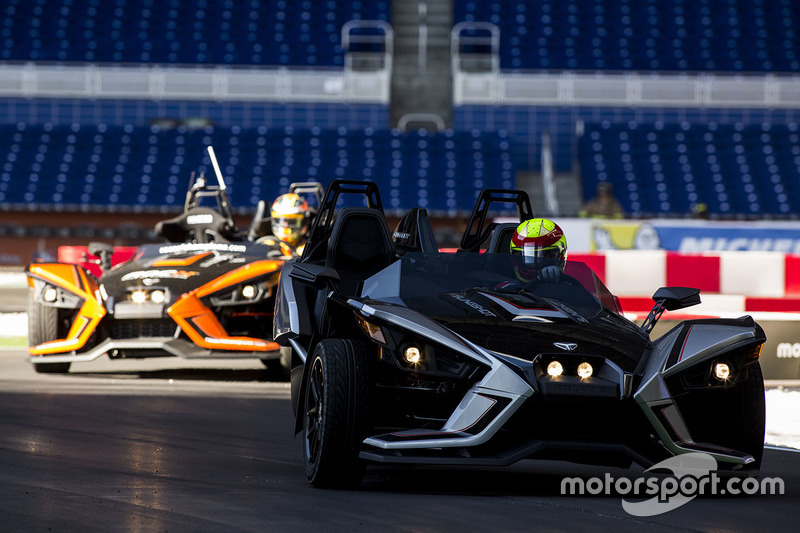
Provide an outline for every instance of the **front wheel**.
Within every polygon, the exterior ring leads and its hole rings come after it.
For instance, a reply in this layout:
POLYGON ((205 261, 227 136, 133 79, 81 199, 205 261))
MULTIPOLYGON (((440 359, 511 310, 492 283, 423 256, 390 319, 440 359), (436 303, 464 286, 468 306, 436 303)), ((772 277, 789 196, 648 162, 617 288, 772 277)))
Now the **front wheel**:
MULTIPOLYGON (((45 306, 31 298, 28 303, 28 334, 29 346, 35 346, 50 341, 58 339, 58 308, 49 306, 45 306)), ((68 373, 71 363, 67 362, 65 363, 38 363, 34 364, 34 370, 38 373, 68 373)))
POLYGON ((325 339, 317 345, 311 363, 304 396, 304 455, 308 481, 316 487, 333 488, 349 488, 357 486, 363 477, 366 465, 358 457, 367 411, 367 365, 364 345, 358 342, 340 339, 325 339))

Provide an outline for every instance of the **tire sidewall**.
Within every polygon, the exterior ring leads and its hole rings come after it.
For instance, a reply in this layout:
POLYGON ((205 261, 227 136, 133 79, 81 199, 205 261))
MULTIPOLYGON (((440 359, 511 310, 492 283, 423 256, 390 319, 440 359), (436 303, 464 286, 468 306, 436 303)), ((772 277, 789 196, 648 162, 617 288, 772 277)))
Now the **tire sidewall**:
POLYGON ((332 488, 352 488, 360 482, 364 472, 364 463, 358 457, 366 415, 366 362, 364 346, 358 342, 342 339, 325 339, 317 345, 312 359, 304 396, 303 447, 307 478, 313 486, 332 488), (321 410, 318 434, 318 450, 316 460, 311 460, 308 437, 309 425, 308 413, 313 397, 311 382, 319 366, 323 381, 321 410))

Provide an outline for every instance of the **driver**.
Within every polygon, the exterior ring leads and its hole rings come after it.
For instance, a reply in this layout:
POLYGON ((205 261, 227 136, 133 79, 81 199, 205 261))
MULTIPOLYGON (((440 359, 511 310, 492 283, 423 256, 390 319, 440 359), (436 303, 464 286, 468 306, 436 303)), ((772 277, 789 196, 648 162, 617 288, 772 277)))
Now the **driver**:
POLYGON ((555 222, 540 217, 523 221, 516 229, 513 234, 510 245, 510 252, 513 256, 513 263, 516 276, 521 282, 526 283, 536 280, 551 282, 559 282, 566 263, 567 253, 567 242, 562 229, 555 222))
POLYGON ((295 193, 287 193, 278 197, 273 204, 271 210, 271 226, 273 235, 294 249, 297 254, 301 254, 310 224, 311 218, 310 208, 306 200, 295 193))

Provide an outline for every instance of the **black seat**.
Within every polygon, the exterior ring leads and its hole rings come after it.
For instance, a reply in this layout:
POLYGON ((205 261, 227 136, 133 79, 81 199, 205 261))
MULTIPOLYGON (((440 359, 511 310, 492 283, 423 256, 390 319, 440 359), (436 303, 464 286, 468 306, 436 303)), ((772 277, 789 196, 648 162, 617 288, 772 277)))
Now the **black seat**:
POLYGON ((383 214, 376 209, 351 207, 342 209, 335 222, 329 239, 325 265, 336 270, 340 276, 339 292, 348 295, 355 295, 359 282, 371 276, 391 264, 395 257, 394 250, 389 230, 383 214))
POLYGON ((189 242, 205 243, 212 242, 227 242, 234 239, 234 229, 229 220, 213 209, 205 207, 195 207, 171 219, 156 223, 155 233, 172 243, 189 242))
POLYGON ((510 253, 510 247, 511 241, 514 231, 519 224, 520 223, 502 223, 497 225, 493 232, 489 243, 486 250, 487 253, 510 253))

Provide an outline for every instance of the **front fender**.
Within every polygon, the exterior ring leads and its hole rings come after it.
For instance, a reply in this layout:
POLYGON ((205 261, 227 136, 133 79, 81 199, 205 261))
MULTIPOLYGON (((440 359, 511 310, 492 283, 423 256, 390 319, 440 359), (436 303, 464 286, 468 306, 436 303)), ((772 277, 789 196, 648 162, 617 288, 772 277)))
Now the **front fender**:
POLYGON ((282 267, 282 261, 262 260, 242 266, 183 295, 171 306, 167 309, 167 314, 172 318, 194 343, 201 347, 218 350, 271 352, 279 350, 279 345, 271 340, 242 336, 233 337, 228 334, 211 309, 204 304, 202 299, 253 279, 258 279, 277 271, 282 267))
POLYGON ((29 285, 35 279, 70 292, 78 297, 82 302, 72 323, 66 337, 46 342, 29 348, 29 354, 34 355, 44 355, 67 352, 77 350, 83 347, 101 320, 106 314, 96 279, 88 274, 84 269, 76 265, 61 263, 37 263, 29 265, 26 269, 26 274, 29 278, 29 285))
POLYGON ((749 315, 736 319, 702 319, 686 321, 678 325, 681 329, 666 359, 663 369, 663 376, 667 377, 680 372, 692 366, 714 358, 724 353, 750 346, 761 346, 766 340, 766 336, 762 328, 749 315))

